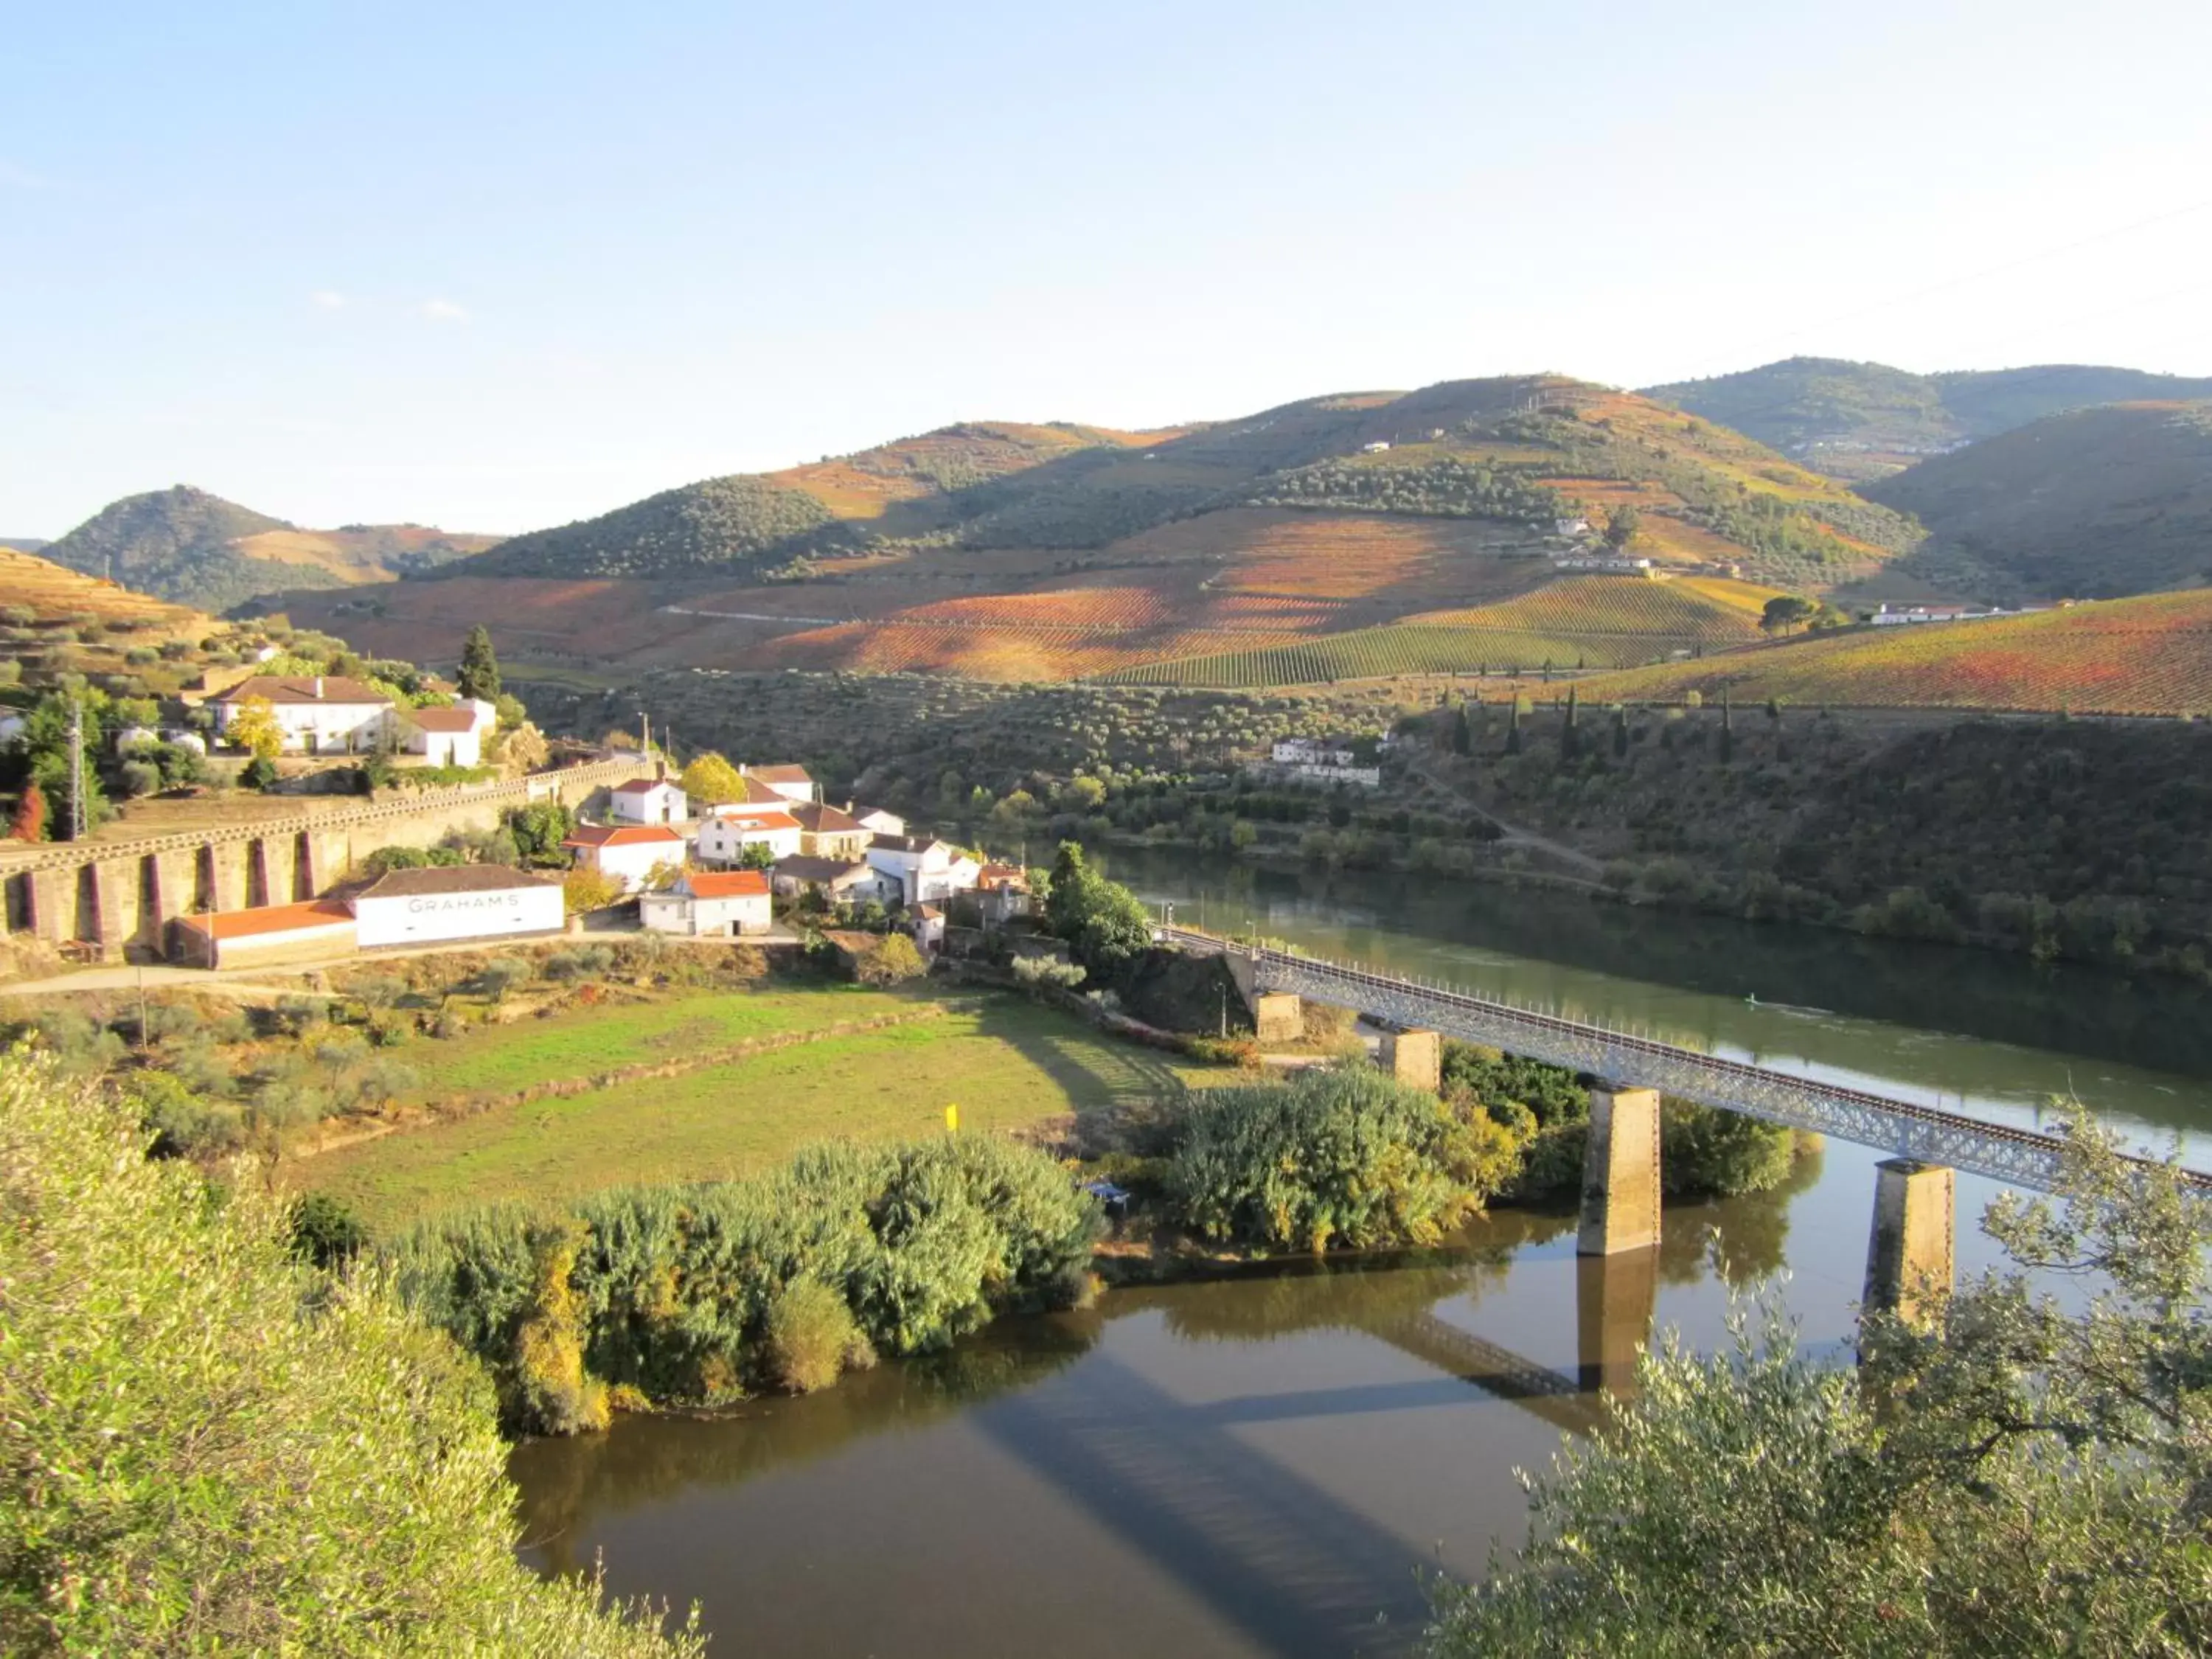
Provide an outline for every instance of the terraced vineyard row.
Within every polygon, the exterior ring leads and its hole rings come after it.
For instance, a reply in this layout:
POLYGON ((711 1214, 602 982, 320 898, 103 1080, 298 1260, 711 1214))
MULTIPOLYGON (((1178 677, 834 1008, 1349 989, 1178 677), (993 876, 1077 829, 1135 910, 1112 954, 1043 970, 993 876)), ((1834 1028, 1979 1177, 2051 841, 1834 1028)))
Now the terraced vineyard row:
POLYGON ((1568 637, 1482 628, 1394 624, 1337 634, 1301 643, 1146 663, 1097 676, 1109 683, 1238 688, 1325 682, 1418 673, 1534 672, 1547 662, 1557 668, 1622 666, 1692 647, 1694 640, 1652 635, 1568 637))
POLYGON ((1650 580, 1634 576, 1600 575, 1566 580, 1510 600, 1471 610, 1430 612, 1404 619, 1409 626, 1486 628, 1551 635, 1649 635, 1713 644, 1749 641, 1759 636, 1759 621, 1765 604, 1778 590, 1723 580, 1650 580))
POLYGON ((2212 590, 2190 590, 2014 617, 1891 629, 1801 641, 1774 647, 1608 675, 1589 688, 1591 695, 1611 700, 1678 701, 1693 690, 1709 700, 1725 690, 1739 701, 1771 698, 1801 703, 2153 714, 2212 713, 2212 590))

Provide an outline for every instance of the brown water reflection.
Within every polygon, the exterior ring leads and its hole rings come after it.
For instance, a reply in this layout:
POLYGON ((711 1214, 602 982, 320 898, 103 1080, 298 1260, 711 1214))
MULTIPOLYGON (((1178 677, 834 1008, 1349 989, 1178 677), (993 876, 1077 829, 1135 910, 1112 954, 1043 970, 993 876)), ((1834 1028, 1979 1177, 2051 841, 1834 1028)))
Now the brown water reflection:
POLYGON ((1447 1250, 1251 1269, 1206 1281, 1111 1291, 1089 1313, 1005 1322, 949 1354, 879 1369, 810 1399, 763 1401, 720 1418, 627 1420, 599 1439, 526 1444, 514 1457, 537 1565, 574 1571, 602 1557, 615 1590, 701 1602, 724 1650, 792 1655, 1330 1654, 1401 1652, 1420 1623, 1422 1571, 1479 1572, 1493 1538, 1517 1538, 1524 1511, 1514 1468, 1544 1465, 1563 1432, 1586 1433, 1603 1417, 1601 1389, 1628 1388, 1666 1286, 1717 1309, 1719 1292, 1705 1264, 1704 1222, 1717 1226, 1730 1259, 1762 1270, 1780 1260, 1792 1194, 1687 1210, 1660 1249, 1597 1261, 1576 1259, 1569 1215, 1501 1212, 1447 1250))

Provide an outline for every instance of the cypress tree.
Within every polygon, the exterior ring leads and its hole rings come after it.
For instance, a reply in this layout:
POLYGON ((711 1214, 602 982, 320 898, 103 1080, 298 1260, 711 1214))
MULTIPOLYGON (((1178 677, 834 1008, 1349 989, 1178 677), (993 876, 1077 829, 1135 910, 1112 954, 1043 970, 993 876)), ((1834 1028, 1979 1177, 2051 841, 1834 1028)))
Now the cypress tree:
POLYGON ((495 703, 501 694, 501 676, 489 629, 480 623, 472 628, 466 639, 457 678, 458 688, 461 696, 495 703))
POLYGON ((1466 707, 1462 704, 1455 712, 1451 737, 1451 748, 1454 754, 1464 757, 1472 751, 1472 731, 1466 707))
POLYGON ((1561 735, 1562 757, 1571 760, 1576 758, 1579 752, 1579 727, 1577 690, 1571 685, 1569 690, 1561 735))
POLYGON ((1613 752, 1616 757, 1626 757, 1630 749, 1630 728, 1628 713, 1626 704, 1617 706, 1613 738, 1613 752))
POLYGON ((1520 699, 1516 696, 1510 706, 1505 743, 1505 754, 1516 755, 1522 751, 1522 732, 1520 717, 1520 699))
POLYGON ((1732 708, 1727 689, 1723 690, 1721 733, 1719 749, 1719 760, 1724 765, 1729 763, 1733 756, 1732 708))

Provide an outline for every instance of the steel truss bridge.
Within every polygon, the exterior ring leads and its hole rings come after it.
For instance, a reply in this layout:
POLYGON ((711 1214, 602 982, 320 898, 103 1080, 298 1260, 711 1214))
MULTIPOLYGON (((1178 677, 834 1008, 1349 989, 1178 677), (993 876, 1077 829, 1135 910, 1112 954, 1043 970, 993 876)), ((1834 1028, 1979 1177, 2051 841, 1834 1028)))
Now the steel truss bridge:
MULTIPOLYGON (((1256 991, 1295 994, 1304 999, 1348 1008, 1399 1028, 1428 1030, 1603 1079, 1879 1149, 1893 1156, 1981 1174, 2009 1184, 2048 1191, 2054 1185, 2063 1143, 2059 1138, 1723 1059, 1614 1029, 1569 1020, 1432 981, 1379 973, 1364 966, 1235 943, 1207 933, 1172 927, 1160 930, 1164 939, 1193 951, 1239 956, 1251 963, 1256 991)), ((2197 1190, 2212 1192, 2212 1175, 2184 1170, 2181 1179, 2197 1190)))

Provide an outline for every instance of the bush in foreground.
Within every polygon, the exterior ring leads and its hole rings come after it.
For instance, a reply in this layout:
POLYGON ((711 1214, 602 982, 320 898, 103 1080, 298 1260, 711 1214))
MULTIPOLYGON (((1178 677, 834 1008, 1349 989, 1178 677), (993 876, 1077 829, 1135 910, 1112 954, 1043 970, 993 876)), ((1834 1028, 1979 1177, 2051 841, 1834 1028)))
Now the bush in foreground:
POLYGON ((1963 1287, 1929 1335, 1882 1316, 1862 1322, 1858 1372, 1806 1357, 1778 1310, 1738 1306, 1730 1349, 1704 1359, 1673 1340, 1639 1370, 1639 1393, 1610 1433, 1561 1455, 1550 1478, 1534 1483, 1531 1540, 1516 1564, 1494 1564, 1490 1583, 1443 1591, 1426 1648, 1432 1659, 1496 1654, 1997 1656, 2199 1654, 2212 1640, 2212 1336, 2204 1249, 2212 1213, 2166 1173, 2126 1166, 2086 1115, 2071 1122, 2058 1208, 2001 1197, 1984 1221, 2015 1265, 1963 1287), (2063 1305, 2030 1290, 2030 1272, 2100 1287, 2063 1305))
POLYGON ((198 1173, 174 1161, 149 1161, 131 1113, 59 1079, 52 1062, 18 1048, 0 1065, 0 1651, 125 1653, 306 1652, 345 1655, 677 1655, 699 1652, 695 1640, 663 1638, 634 1609, 601 1610, 591 1585, 541 1582, 514 1561, 514 1500, 484 1376, 448 1340, 410 1319, 374 1273, 333 1279, 297 1261, 284 1205, 246 1190, 216 1203, 198 1173))
POLYGON ((1171 1203, 1184 1224, 1214 1239, 1303 1250, 1431 1243, 1474 1214, 1519 1169, 1521 1139, 1486 1113, 1459 1110, 1362 1065, 1344 1070, 1309 1071, 1292 1082, 1221 1088, 1194 1092, 1179 1126, 1168 1179, 1171 1203))

